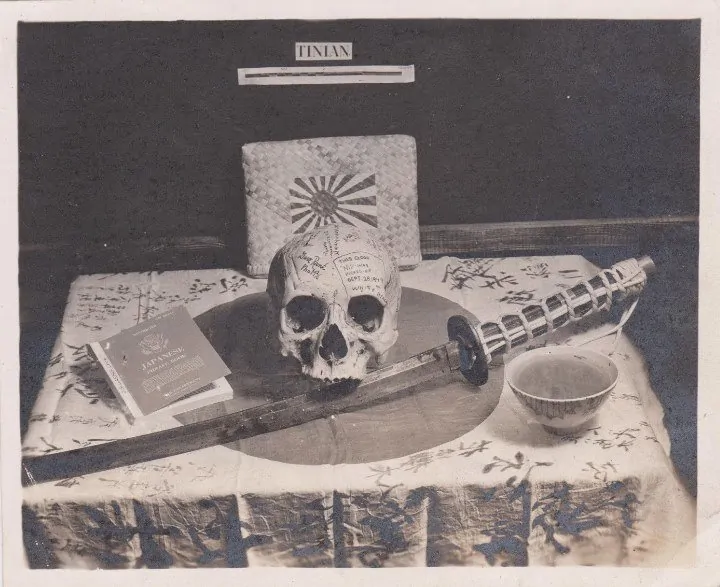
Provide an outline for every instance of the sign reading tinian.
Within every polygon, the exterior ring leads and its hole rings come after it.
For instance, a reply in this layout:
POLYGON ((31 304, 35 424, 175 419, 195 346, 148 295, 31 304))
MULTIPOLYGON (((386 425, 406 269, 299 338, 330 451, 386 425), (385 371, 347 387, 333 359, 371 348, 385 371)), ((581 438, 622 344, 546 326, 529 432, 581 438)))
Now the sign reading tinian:
POLYGON ((326 42, 295 42, 295 57, 297 61, 311 61, 352 60, 352 43, 326 42))

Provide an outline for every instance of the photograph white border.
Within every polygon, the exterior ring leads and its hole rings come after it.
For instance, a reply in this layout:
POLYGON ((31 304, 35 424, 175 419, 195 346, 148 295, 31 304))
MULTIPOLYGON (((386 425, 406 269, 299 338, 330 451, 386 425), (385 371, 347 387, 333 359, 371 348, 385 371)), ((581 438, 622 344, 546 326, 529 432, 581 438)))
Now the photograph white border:
POLYGON ((720 460, 717 456, 720 448, 720 393, 714 390, 720 378, 720 355, 715 338, 720 329, 720 314, 714 306, 719 298, 720 260, 716 253, 720 181, 720 96, 718 80, 720 69, 720 3, 709 0, 654 0, 644 1, 612 0, 483 0, 404 1, 366 0, 352 4, 330 0, 254 2, 188 1, 141 2, 136 0, 92 2, 83 0, 63 1, 46 0, 39 2, 0 1, 0 66, 4 82, 0 87, 0 124, 2 199, 2 268, 5 281, 0 298, 0 320, 3 325, 0 353, 2 504, 3 585, 112 585, 195 585, 203 582, 279 585, 324 584, 363 585, 367 583, 430 585, 498 584, 517 585, 583 585, 606 584, 646 586, 717 585, 720 580, 720 460), (525 18, 662 19, 701 18, 701 66, 700 253, 699 292, 698 510, 697 567, 692 569, 556 568, 494 569, 461 568, 360 570, 223 569, 210 570, 114 571, 32 571, 24 569, 21 524, 19 392, 19 304, 17 284, 18 232, 17 21, 147 21, 281 19, 337 19, 341 18, 525 18))

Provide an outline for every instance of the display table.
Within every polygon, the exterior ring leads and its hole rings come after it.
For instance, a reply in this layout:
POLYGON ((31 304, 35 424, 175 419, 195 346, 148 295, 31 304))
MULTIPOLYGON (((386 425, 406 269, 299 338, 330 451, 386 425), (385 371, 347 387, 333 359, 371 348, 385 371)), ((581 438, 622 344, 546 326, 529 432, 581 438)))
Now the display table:
MULTIPOLYGON (((670 448, 661 407, 650 385, 642 356, 623 335, 613 354, 621 374, 616 388, 587 433, 555 437, 527 419, 509 389, 503 385, 502 366, 495 368, 487 385, 476 389, 459 379, 442 382, 395 405, 378 406, 224 446, 24 489, 25 542, 33 565, 63 568, 98 568, 274 566, 612 565, 662 565, 695 538, 695 503, 679 483, 669 457, 670 448)), ((104 338, 178 304, 186 304, 233 370, 230 380, 243 407, 268 401, 272 378, 239 351, 262 344, 257 324, 244 326, 238 316, 261 322, 264 282, 230 270, 80 276, 72 285, 61 331, 23 442, 23 455, 33 456, 85 446, 181 424, 169 416, 130 426, 119 411, 101 375, 84 350, 85 343, 104 338), (245 393, 248 382, 256 382, 266 395, 245 393)), ((435 339, 442 344, 444 312, 460 308, 482 319, 494 319, 597 273, 598 269, 578 255, 495 259, 438 259, 402 274, 404 319, 400 321, 399 353, 435 339), (411 310, 441 298, 437 312, 411 310)), ((597 321, 555 331, 548 344, 578 341, 610 327, 597 321)), ((614 338, 610 336, 587 345, 610 353, 614 338)))

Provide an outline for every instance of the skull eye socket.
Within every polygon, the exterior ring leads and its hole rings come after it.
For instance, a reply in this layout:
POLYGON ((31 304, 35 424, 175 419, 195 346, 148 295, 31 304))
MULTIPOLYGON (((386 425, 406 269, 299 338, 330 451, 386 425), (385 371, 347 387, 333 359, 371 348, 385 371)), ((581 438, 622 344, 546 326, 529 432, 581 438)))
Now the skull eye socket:
POLYGON ((348 313, 354 322, 361 326, 365 332, 373 332, 380 328, 384 312, 383 306, 377 299, 372 296, 366 295, 352 297, 348 306, 348 313))
POLYGON ((320 299, 310 296, 297 296, 290 301, 285 308, 289 326, 296 332, 303 332, 317 328, 324 321, 326 312, 325 304, 320 299))

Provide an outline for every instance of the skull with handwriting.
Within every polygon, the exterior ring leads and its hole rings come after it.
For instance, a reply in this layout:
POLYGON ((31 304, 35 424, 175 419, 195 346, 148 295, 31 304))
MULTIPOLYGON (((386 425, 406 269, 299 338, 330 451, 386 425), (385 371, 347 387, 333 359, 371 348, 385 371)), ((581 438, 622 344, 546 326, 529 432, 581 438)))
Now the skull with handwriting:
POLYGON ((269 324, 281 354, 298 359, 304 374, 319 380, 332 381, 348 379, 359 380, 364 377, 368 366, 377 365, 398 339, 397 320, 401 296, 398 266, 387 249, 376 236, 346 224, 332 224, 295 236, 276 253, 270 266, 267 288, 269 299, 269 324))

